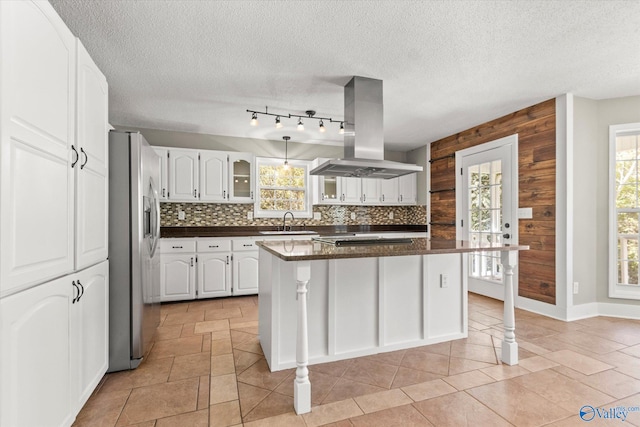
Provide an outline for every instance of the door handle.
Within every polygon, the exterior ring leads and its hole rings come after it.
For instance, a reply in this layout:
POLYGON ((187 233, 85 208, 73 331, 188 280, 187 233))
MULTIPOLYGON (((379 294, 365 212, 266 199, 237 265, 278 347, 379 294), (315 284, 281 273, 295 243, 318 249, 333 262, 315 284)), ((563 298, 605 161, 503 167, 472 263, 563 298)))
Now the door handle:
POLYGON ((84 154, 85 158, 85 160, 83 164, 81 164, 81 169, 83 169, 86 165, 88 162, 88 156, 86 152, 84 151, 82 147, 81 148, 81 153, 84 154))
POLYGON ((71 167, 72 168, 76 167, 75 166, 78 162, 80 157, 77 151, 74 146, 73 144, 71 147, 76 156, 76 157, 75 161, 72 162, 71 167))
POLYGON ((78 300, 80 293, 80 291, 75 281, 72 281, 72 286, 75 288, 74 294, 76 293, 75 291, 77 291, 77 296, 74 295, 73 299, 72 300, 72 304, 76 304, 74 303, 78 300))
POLYGON ((77 299, 77 302, 79 302, 81 298, 84 294, 84 287, 81 283, 79 279, 77 282, 80 287, 81 291, 81 292, 77 299))

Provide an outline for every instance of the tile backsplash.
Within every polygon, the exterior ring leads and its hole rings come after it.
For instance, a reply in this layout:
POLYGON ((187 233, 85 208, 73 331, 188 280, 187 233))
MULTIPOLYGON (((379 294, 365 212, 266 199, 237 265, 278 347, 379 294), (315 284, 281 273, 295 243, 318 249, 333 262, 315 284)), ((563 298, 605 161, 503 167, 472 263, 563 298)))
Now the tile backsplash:
MULTIPOLYGON (((248 213, 253 211, 253 204, 180 203, 165 202, 161 204, 161 226, 274 226, 282 224, 282 218, 260 218, 248 219, 248 213), (185 211, 185 220, 179 220, 179 211, 185 211)), ((309 218, 297 218, 288 224, 300 226, 305 225, 312 226, 335 225, 375 225, 426 224, 426 206, 379 206, 313 205, 313 212, 321 213, 321 220, 316 220, 309 218), (355 219, 351 219, 351 213, 355 213, 355 219)))

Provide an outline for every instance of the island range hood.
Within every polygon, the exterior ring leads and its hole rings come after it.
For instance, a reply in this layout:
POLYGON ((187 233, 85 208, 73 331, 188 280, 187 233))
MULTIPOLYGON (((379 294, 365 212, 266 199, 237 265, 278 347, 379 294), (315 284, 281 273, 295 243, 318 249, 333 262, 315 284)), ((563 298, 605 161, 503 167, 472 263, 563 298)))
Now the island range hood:
POLYGON ((391 161, 384 159, 383 112, 383 89, 381 80, 355 76, 344 87, 345 104, 344 109, 345 128, 344 139, 344 158, 329 160, 310 171, 311 175, 350 177, 359 177, 388 179, 424 170, 421 166, 391 161))

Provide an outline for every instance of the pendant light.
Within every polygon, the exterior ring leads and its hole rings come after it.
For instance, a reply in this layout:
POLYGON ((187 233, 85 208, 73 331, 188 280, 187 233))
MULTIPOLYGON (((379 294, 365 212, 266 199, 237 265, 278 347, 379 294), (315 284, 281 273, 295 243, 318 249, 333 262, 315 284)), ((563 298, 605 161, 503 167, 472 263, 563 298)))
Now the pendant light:
POLYGON ((283 167, 287 170, 289 169, 288 158, 288 141, 291 139, 290 136, 282 136, 283 140, 285 140, 285 159, 283 167))

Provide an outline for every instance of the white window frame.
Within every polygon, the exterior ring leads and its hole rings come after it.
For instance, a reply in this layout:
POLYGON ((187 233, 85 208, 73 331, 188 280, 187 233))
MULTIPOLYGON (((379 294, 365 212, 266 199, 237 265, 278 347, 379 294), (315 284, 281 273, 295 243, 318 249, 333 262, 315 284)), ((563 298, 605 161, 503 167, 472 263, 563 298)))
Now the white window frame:
POLYGON ((614 125, 609 126, 609 298, 636 299, 640 299, 640 285, 634 285, 618 284, 617 275, 618 277, 617 264, 618 260, 617 247, 617 219, 616 196, 616 137, 620 134, 625 133, 640 132, 640 123, 632 123, 628 124, 614 125))
MULTIPOLYGON (((255 192, 256 196, 254 206, 254 217, 259 218, 282 218, 287 211, 275 210, 264 210, 260 209, 261 203, 260 166, 282 166, 284 163, 284 159, 272 158, 256 157, 256 183, 255 192)), ((305 169, 305 211, 292 211, 295 218, 312 218, 313 214, 312 210, 310 188, 311 190, 309 170, 310 170, 311 161, 301 160, 296 160, 288 159, 288 164, 292 167, 299 167, 305 169)))

